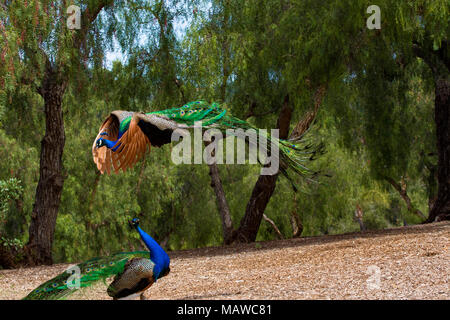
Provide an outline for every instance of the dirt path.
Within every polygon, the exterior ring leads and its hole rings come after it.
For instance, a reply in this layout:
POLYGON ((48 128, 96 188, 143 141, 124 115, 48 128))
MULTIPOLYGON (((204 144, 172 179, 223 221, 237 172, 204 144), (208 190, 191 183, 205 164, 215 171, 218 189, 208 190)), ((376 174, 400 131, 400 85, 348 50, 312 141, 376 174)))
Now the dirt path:
MULTIPOLYGON (((431 224, 391 229, 371 232, 264 242, 237 246, 206 248, 201 249, 171 252, 171 273, 151 287, 146 294, 152 299, 445 299, 450 300, 450 258, 448 249, 450 242, 450 221, 431 224)), ((0 271, 0 299, 20 299, 41 283, 63 271, 70 265, 60 264, 53 266, 0 271)), ((109 299, 105 292, 105 284, 101 284, 81 294, 77 294, 72 298, 97 299, 109 299)))

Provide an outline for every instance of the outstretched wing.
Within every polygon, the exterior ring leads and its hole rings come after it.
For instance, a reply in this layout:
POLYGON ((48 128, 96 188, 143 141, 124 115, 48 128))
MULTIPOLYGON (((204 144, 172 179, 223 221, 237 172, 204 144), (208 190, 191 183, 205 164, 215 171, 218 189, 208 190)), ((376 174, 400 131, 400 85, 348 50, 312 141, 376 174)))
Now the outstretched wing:
POLYGON ((123 272, 128 261, 134 258, 145 258, 149 261, 149 252, 145 251, 138 251, 136 252, 130 252, 118 253, 107 257, 95 258, 79 264, 74 268, 69 268, 70 272, 65 271, 52 279, 42 284, 27 295, 23 300, 57 300, 65 298, 79 289, 88 287, 100 280, 105 280, 109 277, 123 273, 123 272))
POLYGON ((197 121, 201 121, 200 127, 216 127, 220 129, 242 127, 246 122, 233 117, 226 115, 226 110, 221 109, 217 104, 209 104, 203 101, 195 101, 187 104, 182 107, 147 113, 120 111, 114 111, 104 122, 100 128, 97 136, 93 143, 92 150, 94 161, 101 173, 107 172, 109 174, 113 170, 116 174, 121 169, 124 171, 131 167, 143 157, 147 150, 147 144, 150 148, 151 145, 159 147, 172 141, 172 135, 175 130, 182 132, 187 129, 195 127, 197 121), (105 146, 100 148, 96 148, 96 141, 100 138, 104 138, 115 142, 120 135, 120 138, 113 149, 109 149, 105 146))
POLYGON ((93 159, 101 173, 107 172, 109 175, 112 169, 117 173, 121 168, 124 170, 129 167, 133 166, 136 162, 140 160, 147 150, 147 145, 150 150, 151 144, 147 137, 137 126, 137 122, 135 118, 136 113, 124 111, 113 111, 103 123, 99 130, 98 134, 94 141, 92 148, 93 159), (117 145, 121 145, 115 152, 105 146, 100 148, 96 148, 96 143, 99 138, 103 138, 112 141, 116 141, 119 136, 119 132, 123 134, 117 145))

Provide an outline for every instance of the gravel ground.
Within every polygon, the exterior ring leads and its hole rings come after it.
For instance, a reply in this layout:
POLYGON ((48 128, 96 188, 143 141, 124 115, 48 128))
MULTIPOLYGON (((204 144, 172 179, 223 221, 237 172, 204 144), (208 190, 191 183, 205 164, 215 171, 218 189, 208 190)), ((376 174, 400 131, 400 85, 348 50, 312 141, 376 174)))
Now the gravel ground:
MULTIPOLYGON (((152 286, 146 294, 151 299, 345 299, 450 299, 449 273, 450 267, 449 248, 450 222, 441 222, 432 224, 413 226, 361 233, 325 236, 263 242, 241 245, 169 252, 171 259, 171 273, 152 286)), ((20 299, 41 283, 53 277, 67 268, 69 264, 0 271, 0 299, 20 299)), ((79 292, 70 297, 74 299, 110 299, 105 292, 106 286, 101 283, 93 288, 79 292)))

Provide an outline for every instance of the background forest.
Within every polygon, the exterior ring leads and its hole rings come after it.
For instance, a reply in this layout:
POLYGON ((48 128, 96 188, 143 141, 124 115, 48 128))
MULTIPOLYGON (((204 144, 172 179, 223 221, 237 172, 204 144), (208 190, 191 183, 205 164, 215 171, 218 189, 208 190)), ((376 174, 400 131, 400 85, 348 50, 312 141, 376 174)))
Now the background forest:
MULTIPOLYGON (((102 122, 111 110, 150 111, 181 106, 188 101, 202 99, 219 102, 234 115, 261 128, 276 128, 284 111, 289 110, 291 130, 300 119, 313 110, 317 112, 312 134, 323 142, 326 153, 310 165, 326 173, 319 184, 303 183, 302 192, 294 193, 286 179, 280 177, 263 213, 279 228, 280 235, 268 220, 262 220, 256 240, 343 233, 421 223, 426 220, 438 193, 435 105, 435 72, 421 55, 419 49, 442 53, 442 59, 448 68, 449 1, 340 0, 323 2, 315 0, 217 1, 145 0, 119 1, 18 1, 0 0, 0 245, 16 253, 17 262, 24 253, 20 250, 29 242, 29 231, 40 173, 40 157, 44 134, 49 130, 48 92, 42 89, 54 79, 60 85, 63 128, 61 176, 63 183, 57 215, 52 250, 54 262, 73 262, 113 252, 137 249, 138 235, 128 229, 127 220, 139 216, 144 228, 169 250, 221 245, 224 240, 221 216, 208 165, 174 165, 170 158, 171 145, 153 149, 143 161, 124 174, 100 175, 92 159, 91 146, 102 122), (68 30, 66 8, 72 4, 80 6, 82 15, 81 30, 68 30), (367 29, 366 20, 372 15, 365 10, 373 3, 381 8, 381 29, 367 29)), ((228 165, 217 165, 234 229, 238 228, 259 177, 259 165, 228 165)))

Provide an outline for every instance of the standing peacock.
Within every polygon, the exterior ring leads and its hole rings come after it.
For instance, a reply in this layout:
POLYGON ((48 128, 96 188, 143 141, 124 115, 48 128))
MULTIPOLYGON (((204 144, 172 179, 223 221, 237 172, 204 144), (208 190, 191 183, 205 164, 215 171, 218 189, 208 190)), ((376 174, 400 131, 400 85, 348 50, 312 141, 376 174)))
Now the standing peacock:
MULTIPOLYGON (((253 129, 260 134, 262 132, 250 124, 231 115, 216 103, 210 104, 204 101, 196 101, 188 103, 182 107, 146 113, 123 111, 113 111, 103 123, 95 140, 92 147, 93 159, 101 173, 113 171, 117 174, 120 169, 124 171, 137 163, 152 145, 159 147, 172 141, 172 135, 173 131, 185 132, 201 123, 202 129, 216 128, 226 135, 232 130, 240 129, 244 130, 253 129)), ((289 179, 295 188, 295 181, 288 175, 291 170, 303 177, 310 178, 318 173, 309 169, 304 165, 305 161, 313 160, 321 150, 321 146, 315 147, 311 144, 301 146, 306 143, 302 138, 311 124, 312 118, 298 125, 303 129, 288 140, 278 139, 267 134, 263 136, 267 139, 268 152, 273 143, 279 148, 278 158, 281 172, 289 179)), ((235 134, 239 138, 243 138, 249 144, 249 138, 235 134)))
MULTIPOLYGON (((79 264, 77 266, 80 272, 79 277, 79 288, 88 287, 100 280, 106 281, 108 277, 115 276, 113 281, 109 286, 106 293, 114 299, 127 299, 134 298, 140 295, 141 299, 145 299, 144 292, 155 282, 160 278, 166 276, 170 271, 170 260, 167 254, 154 239, 142 230, 139 226, 139 219, 133 218, 129 223, 131 227, 137 230, 150 252, 144 251, 118 253, 107 257, 95 258, 79 264)), ((52 300, 63 299, 76 291, 76 281, 73 285, 73 275, 67 272, 64 272, 41 285, 24 298, 24 300, 52 300)))

